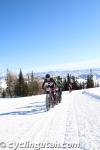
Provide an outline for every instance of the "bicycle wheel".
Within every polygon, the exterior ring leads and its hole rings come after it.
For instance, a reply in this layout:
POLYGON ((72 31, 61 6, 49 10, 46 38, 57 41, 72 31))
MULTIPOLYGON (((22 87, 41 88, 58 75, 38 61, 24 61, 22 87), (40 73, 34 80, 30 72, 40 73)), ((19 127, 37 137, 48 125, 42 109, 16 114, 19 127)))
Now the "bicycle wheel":
POLYGON ((50 107, 50 95, 48 93, 46 96, 46 110, 49 111, 50 107))
POLYGON ((59 103, 61 103, 62 95, 61 90, 59 93, 59 103))
POLYGON ((57 105, 58 103, 58 92, 56 92, 55 96, 55 100, 54 104, 57 105))

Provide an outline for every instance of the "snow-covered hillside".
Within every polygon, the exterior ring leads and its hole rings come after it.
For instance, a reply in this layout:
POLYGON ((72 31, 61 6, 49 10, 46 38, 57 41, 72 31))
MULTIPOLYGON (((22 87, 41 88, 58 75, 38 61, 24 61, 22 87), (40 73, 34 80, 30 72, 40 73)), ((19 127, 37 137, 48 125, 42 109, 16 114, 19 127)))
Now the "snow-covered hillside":
POLYGON ((96 88, 94 89, 83 90, 77 91, 71 91, 73 93, 63 92, 62 99, 62 103, 49 110, 51 111, 46 112, 45 105, 45 95, 42 95, 22 98, 4 99, 0 98, 0 150, 17 150, 21 149, 26 150, 46 150, 44 149, 50 150, 54 149, 59 150, 67 149, 94 150, 99 150, 100 148, 100 93, 100 88, 96 88))

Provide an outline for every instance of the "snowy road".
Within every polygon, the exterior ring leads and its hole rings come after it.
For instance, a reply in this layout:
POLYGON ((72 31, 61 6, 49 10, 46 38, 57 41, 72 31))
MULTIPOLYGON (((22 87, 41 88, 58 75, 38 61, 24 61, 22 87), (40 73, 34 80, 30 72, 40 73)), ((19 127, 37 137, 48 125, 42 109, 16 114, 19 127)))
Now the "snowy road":
POLYGON ((51 109, 47 112, 45 112, 45 107, 44 103, 45 95, 38 96, 27 98, 20 99, 20 98, 16 100, 7 100, 7 106, 6 103, 6 99, 5 101, 1 100, 0 103, 0 139, 0 148, 2 149, 11 150, 9 149, 15 150, 20 149, 29 150, 29 149, 36 150, 51 149, 61 150, 65 149, 98 150, 100 149, 100 100, 97 99, 81 93, 83 92, 81 91, 73 91, 72 93, 64 92, 62 96, 62 103, 58 105, 51 109), (3 110, 2 106, 8 107, 3 110), (38 144, 41 143, 41 145, 38 144), (11 103, 12 105, 9 104, 11 103))
POLYGON ((100 148, 100 100, 95 100, 97 99, 93 98, 83 95, 76 93, 78 94, 74 95, 74 105, 75 111, 77 122, 79 138, 80 146, 81 144, 81 149, 92 150, 99 150, 100 148))

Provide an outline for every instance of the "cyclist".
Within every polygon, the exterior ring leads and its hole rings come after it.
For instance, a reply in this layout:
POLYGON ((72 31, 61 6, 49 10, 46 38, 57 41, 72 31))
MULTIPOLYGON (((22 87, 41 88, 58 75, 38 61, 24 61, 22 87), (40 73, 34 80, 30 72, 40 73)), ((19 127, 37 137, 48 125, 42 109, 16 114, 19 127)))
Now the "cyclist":
MULTIPOLYGON (((55 90, 56 84, 53 78, 50 77, 50 74, 46 74, 44 81, 42 85, 42 89, 45 89, 46 90, 46 88, 50 88, 51 90, 52 95, 54 100, 54 104, 56 100, 55 96, 55 92, 54 94, 55 90)), ((47 92, 48 91, 46 91, 46 92, 47 92)))
POLYGON ((58 89, 58 93, 60 98, 60 101, 58 102, 61 102, 62 91, 63 85, 62 80, 60 76, 58 76, 56 80, 56 85, 58 89))
POLYGON ((70 82, 68 86, 69 90, 69 93, 73 92, 72 91, 72 84, 70 82))

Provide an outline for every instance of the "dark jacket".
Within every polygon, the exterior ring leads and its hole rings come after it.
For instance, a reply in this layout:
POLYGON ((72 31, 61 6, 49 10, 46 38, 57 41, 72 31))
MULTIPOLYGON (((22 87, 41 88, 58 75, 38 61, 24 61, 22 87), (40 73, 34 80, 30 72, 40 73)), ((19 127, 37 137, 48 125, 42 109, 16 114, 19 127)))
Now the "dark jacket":
POLYGON ((44 81, 42 85, 43 90, 46 83, 47 85, 47 87, 54 88, 55 88, 56 84, 53 78, 50 78, 49 82, 46 78, 44 81))

